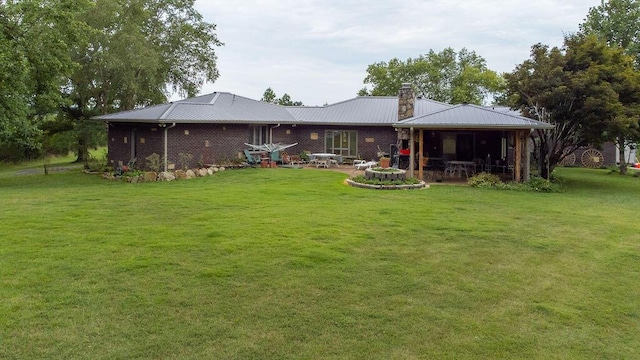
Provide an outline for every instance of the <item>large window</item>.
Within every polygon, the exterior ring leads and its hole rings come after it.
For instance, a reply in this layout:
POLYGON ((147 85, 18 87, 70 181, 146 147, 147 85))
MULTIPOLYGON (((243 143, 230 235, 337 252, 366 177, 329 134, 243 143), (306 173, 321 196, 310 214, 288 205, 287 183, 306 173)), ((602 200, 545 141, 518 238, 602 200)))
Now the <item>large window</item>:
POLYGON ((327 130, 325 133, 325 152, 343 156, 356 157, 357 155, 357 131, 353 130, 352 131, 338 130, 327 130))
POLYGON ((267 126, 249 126, 249 142, 250 144, 261 145, 267 143, 268 141, 267 137, 268 133, 267 126))

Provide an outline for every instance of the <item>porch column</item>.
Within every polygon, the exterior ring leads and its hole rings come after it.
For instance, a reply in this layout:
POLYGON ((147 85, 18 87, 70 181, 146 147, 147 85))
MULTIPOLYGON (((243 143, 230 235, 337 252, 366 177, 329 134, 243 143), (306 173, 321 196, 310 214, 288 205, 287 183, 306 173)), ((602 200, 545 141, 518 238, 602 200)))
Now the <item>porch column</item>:
POLYGON ((528 182, 531 178, 531 154, 534 148, 533 142, 530 137, 532 129, 527 131, 523 131, 523 152, 524 150, 523 158, 523 181, 528 182))
POLYGON ((414 167, 413 165, 415 161, 415 154, 414 133, 414 129, 412 126, 410 129, 410 152, 409 161, 410 165, 409 166, 409 176, 413 178, 414 177, 414 167))
POLYGON ((515 130, 515 150, 514 177, 514 182, 521 182, 521 173, 522 151, 521 130, 515 130))
MULTIPOLYGON (((418 175, 420 180, 424 179, 423 163, 424 143, 424 129, 420 129, 419 136, 420 140, 419 145, 419 170, 418 175)), ((413 163, 412 162, 411 167, 413 167, 413 163)))

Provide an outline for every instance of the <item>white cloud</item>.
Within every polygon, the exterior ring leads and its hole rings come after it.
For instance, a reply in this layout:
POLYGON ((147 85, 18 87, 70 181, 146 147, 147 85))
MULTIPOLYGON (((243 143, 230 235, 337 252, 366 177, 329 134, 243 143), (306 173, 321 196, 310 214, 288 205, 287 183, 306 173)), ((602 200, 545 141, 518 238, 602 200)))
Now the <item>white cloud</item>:
POLYGON ((561 46, 564 33, 575 32, 590 8, 599 4, 600 0, 544 0, 535 2, 523 1, 405 0, 401 2, 382 2, 355 0, 258 0, 252 1, 196 0, 196 7, 206 20, 216 24, 218 37, 226 45, 218 49, 219 69, 222 76, 213 84, 207 84, 201 92, 227 91, 259 100, 266 88, 270 87, 280 96, 286 92, 295 100, 300 100, 306 105, 318 105, 340 101, 354 97, 363 84, 367 66, 377 61, 387 61, 395 57, 402 59, 450 47, 457 51, 464 47, 486 58, 489 68, 501 72, 507 72, 529 57, 530 46, 538 42, 554 46, 561 46))

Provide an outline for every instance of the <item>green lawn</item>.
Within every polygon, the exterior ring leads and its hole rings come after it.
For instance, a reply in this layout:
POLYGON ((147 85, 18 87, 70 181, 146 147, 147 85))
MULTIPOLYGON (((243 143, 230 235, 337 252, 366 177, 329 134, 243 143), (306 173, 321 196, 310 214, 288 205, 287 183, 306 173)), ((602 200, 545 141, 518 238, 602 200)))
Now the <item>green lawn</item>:
POLYGON ((606 170, 558 169, 558 174, 566 180, 567 191, 557 194, 513 192, 455 186, 436 186, 423 190, 397 191, 365 190, 344 186, 345 173, 308 169, 244 169, 181 182, 133 184, 107 181, 75 171, 48 175, 0 175, 0 359, 214 359, 490 359, 640 359, 640 178, 607 174, 606 170))

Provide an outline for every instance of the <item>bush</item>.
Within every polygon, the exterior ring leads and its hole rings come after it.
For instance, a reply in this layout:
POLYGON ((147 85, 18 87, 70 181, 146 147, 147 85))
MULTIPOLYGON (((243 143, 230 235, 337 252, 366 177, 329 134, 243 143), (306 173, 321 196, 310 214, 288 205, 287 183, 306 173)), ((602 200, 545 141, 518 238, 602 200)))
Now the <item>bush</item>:
POLYGON ((189 153, 179 153, 179 160, 178 160, 180 167, 184 170, 186 170, 190 168, 190 164, 192 159, 193 159, 193 155, 189 153))
POLYGON ((555 192, 559 192, 562 190, 560 185, 546 179, 538 177, 533 177, 527 182, 521 184, 525 191, 544 192, 551 193, 555 192))
POLYGON ((146 167, 152 171, 157 172, 159 172, 161 168, 162 162, 160 155, 156 153, 152 153, 150 156, 146 157, 146 167))
POLYGON ((468 179, 468 184, 473 187, 495 187, 500 184, 502 184, 502 182, 498 176, 496 175, 484 172, 482 172, 475 175, 468 179))
POLYGON ((527 191, 536 192, 544 192, 548 193, 559 192, 563 191, 561 179, 557 179, 554 181, 550 181, 540 177, 532 177, 529 181, 522 183, 511 182, 507 183, 502 182, 497 175, 485 173, 480 173, 468 179, 468 184, 473 187, 491 188, 501 190, 527 191))

